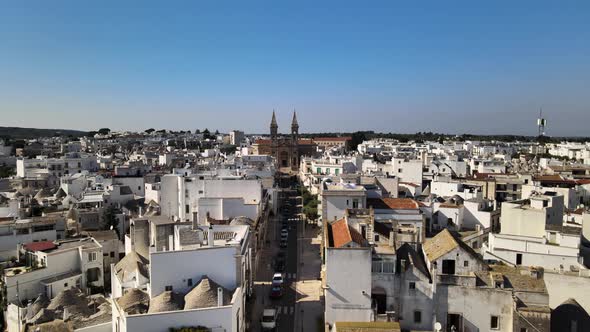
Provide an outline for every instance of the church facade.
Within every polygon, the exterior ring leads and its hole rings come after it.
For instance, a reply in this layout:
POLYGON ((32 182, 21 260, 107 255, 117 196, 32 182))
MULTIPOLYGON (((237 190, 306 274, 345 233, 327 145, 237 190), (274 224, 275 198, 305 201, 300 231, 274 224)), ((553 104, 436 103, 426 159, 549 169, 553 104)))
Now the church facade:
POLYGON ((270 155, 275 158, 278 168, 283 170, 298 171, 300 158, 304 155, 313 155, 316 151, 316 144, 310 139, 299 139, 299 127, 296 115, 294 111, 291 126, 291 131, 290 135, 279 135, 275 112, 273 111, 270 127, 270 139, 265 139, 257 140, 253 146, 253 150, 254 154, 266 155, 270 155))

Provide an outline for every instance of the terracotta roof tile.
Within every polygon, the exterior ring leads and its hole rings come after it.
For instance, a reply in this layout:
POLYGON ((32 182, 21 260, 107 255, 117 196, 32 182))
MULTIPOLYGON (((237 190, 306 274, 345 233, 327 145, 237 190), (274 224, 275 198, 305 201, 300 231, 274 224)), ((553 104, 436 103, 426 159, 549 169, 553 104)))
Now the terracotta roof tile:
POLYGON ((319 137, 312 140, 317 141, 348 141, 352 140, 352 137, 319 137))
POLYGON ((371 206, 375 209, 419 209, 419 205, 417 201, 409 198, 382 198, 380 199, 367 199, 367 206, 371 206))
POLYGON ((343 218, 331 224, 330 226, 332 230, 333 246, 337 248, 340 248, 351 242, 352 242, 352 237, 347 223, 345 219, 343 218))
POLYGON ((41 251, 53 249, 57 247, 56 244, 51 241, 41 241, 39 242, 33 242, 25 244, 24 245, 25 248, 30 251, 41 251))

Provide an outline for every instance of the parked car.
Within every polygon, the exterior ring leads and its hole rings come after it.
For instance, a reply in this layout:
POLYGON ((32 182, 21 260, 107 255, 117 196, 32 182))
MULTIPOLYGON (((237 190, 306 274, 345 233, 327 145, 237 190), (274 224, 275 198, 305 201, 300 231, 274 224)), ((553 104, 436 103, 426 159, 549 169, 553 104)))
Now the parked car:
POLYGON ((263 310, 263 314, 261 320, 261 325, 263 330, 275 330, 277 327, 277 323, 278 313, 277 309, 272 308, 268 308, 263 310))
POLYGON ((283 277, 282 273, 274 273, 272 280, 272 285, 277 285, 275 284, 282 285, 284 280, 283 277))
POLYGON ((282 297, 283 294, 282 287, 280 284, 273 284, 271 287, 270 297, 273 299, 277 299, 282 297))

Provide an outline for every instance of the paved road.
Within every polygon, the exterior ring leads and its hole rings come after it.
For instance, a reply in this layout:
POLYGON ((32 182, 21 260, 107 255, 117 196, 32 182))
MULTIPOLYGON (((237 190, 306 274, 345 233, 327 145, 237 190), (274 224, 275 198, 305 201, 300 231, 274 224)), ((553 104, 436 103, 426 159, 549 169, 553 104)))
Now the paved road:
POLYGON ((297 228, 299 223, 292 220, 289 224, 288 247, 283 249, 279 248, 280 233, 283 219, 294 219, 296 214, 296 204, 295 199, 296 195, 296 191, 286 191, 281 194, 279 201, 279 211, 285 211, 269 221, 271 224, 267 227, 269 246, 262 251, 257 272, 258 271, 254 284, 254 289, 255 297, 251 304, 250 317, 250 331, 261 331, 259 320, 261 317, 263 309, 272 307, 277 309, 279 314, 277 331, 294 331, 295 304, 296 297, 295 288, 295 282, 297 279, 297 257, 298 253, 297 228), (285 281, 284 286, 284 293, 282 298, 275 300, 269 299, 270 287, 272 276, 274 272, 274 261, 279 251, 284 251, 286 255, 286 262, 284 274, 285 281))

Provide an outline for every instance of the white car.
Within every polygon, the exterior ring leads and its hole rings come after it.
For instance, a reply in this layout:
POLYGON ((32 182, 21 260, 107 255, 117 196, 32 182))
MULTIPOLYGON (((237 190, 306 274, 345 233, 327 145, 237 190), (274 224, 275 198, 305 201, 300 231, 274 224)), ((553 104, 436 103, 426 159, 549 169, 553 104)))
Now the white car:
POLYGON ((277 284, 278 285, 282 285, 283 283, 283 277, 282 273, 274 273, 273 277, 272 282, 273 285, 277 284))
POLYGON ((278 313, 276 309, 270 308, 266 308, 268 309, 264 309, 263 314, 261 320, 261 325, 263 330, 272 330, 276 329, 277 325, 277 319, 278 313))

